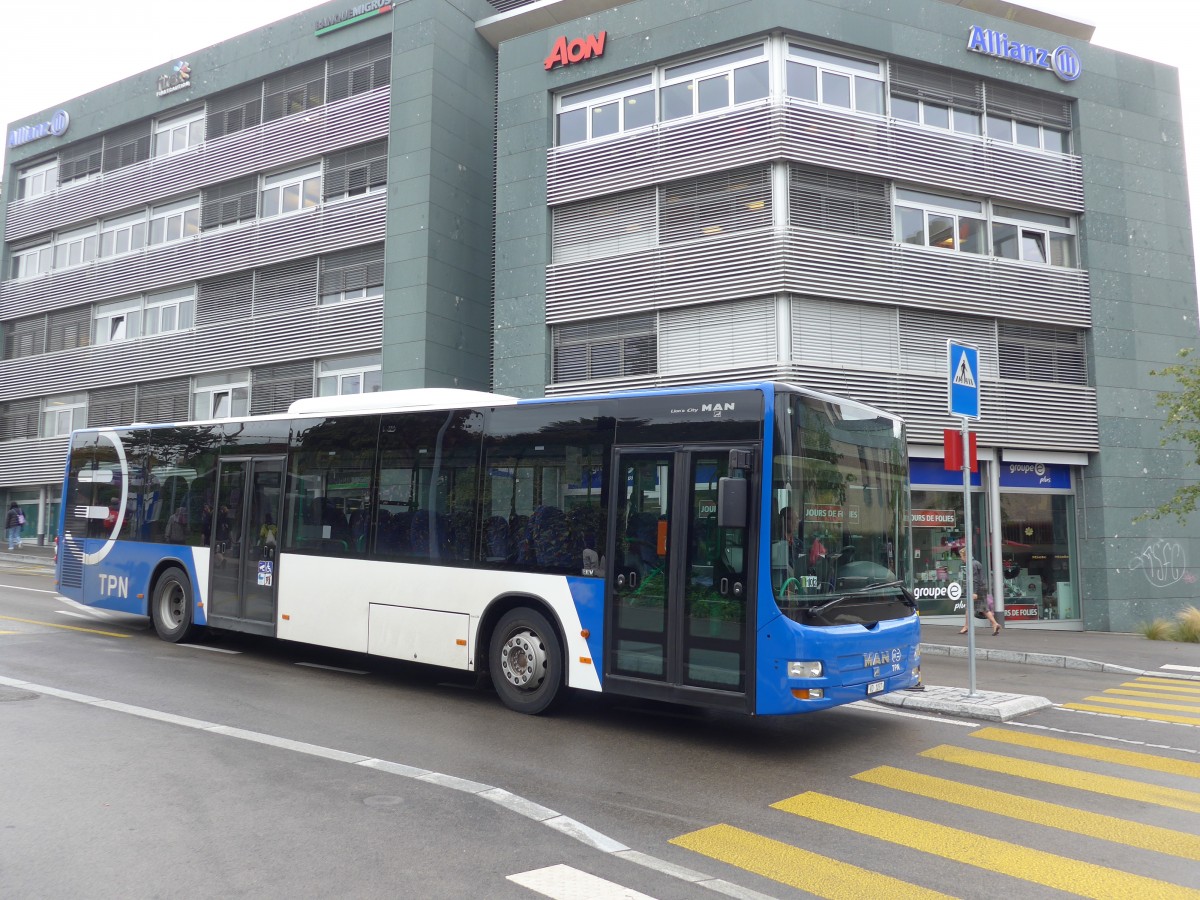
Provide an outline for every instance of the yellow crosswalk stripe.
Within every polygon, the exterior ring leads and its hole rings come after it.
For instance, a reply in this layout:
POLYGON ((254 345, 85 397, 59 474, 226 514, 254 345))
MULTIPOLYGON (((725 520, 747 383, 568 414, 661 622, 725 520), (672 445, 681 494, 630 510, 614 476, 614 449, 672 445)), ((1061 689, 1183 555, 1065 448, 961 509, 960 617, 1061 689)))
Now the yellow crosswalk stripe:
POLYGON ((1162 699, 1188 703, 1185 709, 1200 711, 1200 695, 1194 698, 1171 693, 1148 690, 1146 685, 1143 690, 1135 690, 1120 688, 1113 688, 1107 689, 1102 693, 1114 695, 1148 699, 1162 699))
POLYGON ((942 745, 922 752, 921 756, 951 763, 1099 794, 1193 812, 1200 812, 1200 793, 1192 792, 1058 766, 946 745, 942 745))
POLYGON ((1176 704, 1167 704, 1150 701, 1143 701, 1127 699, 1118 697, 1096 696, 1090 696, 1082 699, 1086 702, 1108 703, 1139 708, 1180 712, 1200 712, 1200 707, 1176 704))
POLYGON ((817 793, 807 792, 777 803, 773 807, 810 819, 871 836, 894 844, 1084 897, 1123 900, 1134 897, 1177 898, 1200 898, 1200 891, 1162 881, 1064 857, 1001 840, 817 793))
POLYGON ((1200 836, 1134 822, 1115 817, 1082 810, 888 766, 881 766, 853 776, 857 780, 1018 820, 1030 822, 1068 832, 1200 862, 1200 836))
POLYGON ((1157 689, 1175 691, 1185 693, 1200 694, 1200 682, 1183 682, 1177 679, 1142 676, 1124 686, 1131 686, 1135 684, 1150 684, 1155 685, 1157 689))
POLYGON ((971 737, 1070 756, 1146 770, 1200 779, 1200 763, 1172 759, 1138 751, 1102 746, 1018 730, 1012 730, 995 727, 985 727, 971 733, 971 737))
POLYGON ((1109 715, 1142 719, 1151 721, 1200 726, 1200 717, 1179 716, 1166 713, 1154 713, 1146 711, 1137 711, 1113 707, 1073 703, 1063 703, 1062 708, 1088 712, 1101 713, 1109 715))
POLYGON ((817 896, 834 900, 859 900, 876 897, 926 898, 933 900, 949 896, 907 882, 817 854, 725 824, 719 824, 671 839, 670 843, 732 865, 817 896))

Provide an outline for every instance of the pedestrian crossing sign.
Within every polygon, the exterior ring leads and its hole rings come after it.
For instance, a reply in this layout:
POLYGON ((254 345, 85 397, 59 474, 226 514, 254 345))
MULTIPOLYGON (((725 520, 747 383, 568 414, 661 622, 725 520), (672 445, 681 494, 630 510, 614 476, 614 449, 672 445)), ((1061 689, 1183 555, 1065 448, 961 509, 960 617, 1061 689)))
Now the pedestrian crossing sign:
POLYGON ((948 402, 949 412, 953 415, 973 419, 980 419, 980 384, 978 350, 972 345, 952 340, 947 340, 948 380, 948 402))

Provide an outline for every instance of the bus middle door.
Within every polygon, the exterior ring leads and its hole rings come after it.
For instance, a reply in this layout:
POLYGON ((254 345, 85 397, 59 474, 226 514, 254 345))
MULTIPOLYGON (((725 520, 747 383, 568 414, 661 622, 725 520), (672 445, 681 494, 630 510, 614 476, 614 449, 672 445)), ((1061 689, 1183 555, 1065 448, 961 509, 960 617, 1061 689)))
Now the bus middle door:
POLYGON ((210 585, 209 620, 215 625, 258 634, 275 635, 275 626, 279 525, 283 493, 284 461, 282 457, 221 459, 218 474, 218 489, 213 519, 210 585))

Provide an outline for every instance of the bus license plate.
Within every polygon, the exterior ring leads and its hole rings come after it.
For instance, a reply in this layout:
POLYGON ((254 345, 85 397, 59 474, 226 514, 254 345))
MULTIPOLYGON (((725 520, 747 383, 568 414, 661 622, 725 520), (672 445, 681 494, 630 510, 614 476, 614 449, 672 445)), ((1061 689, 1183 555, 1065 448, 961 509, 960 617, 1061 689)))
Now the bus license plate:
POLYGON ((867 687, 867 696, 877 693, 882 692, 884 688, 885 682, 881 680, 869 683, 867 687))

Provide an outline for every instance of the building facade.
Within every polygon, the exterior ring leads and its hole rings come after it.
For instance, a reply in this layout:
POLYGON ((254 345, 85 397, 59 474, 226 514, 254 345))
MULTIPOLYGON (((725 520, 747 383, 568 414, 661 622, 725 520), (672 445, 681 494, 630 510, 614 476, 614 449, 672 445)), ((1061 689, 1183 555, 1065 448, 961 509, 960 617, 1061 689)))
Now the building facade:
POLYGON ((1090 28, 997 0, 964 7, 939 0, 711 0, 703 9, 655 0, 562 0, 550 3, 412 0, 401 4, 324 5, 9 125, 3 200, 3 280, 0 284, 0 488, 37 511, 37 533, 52 533, 66 437, 72 427, 280 411, 298 397, 384 388, 455 386, 528 396, 752 378, 786 379, 867 401, 906 417, 913 460, 913 570, 925 615, 954 614, 945 586, 957 575, 952 547, 963 538, 962 476, 942 467, 942 431, 959 425, 946 411, 948 339, 979 348, 979 469, 971 497, 974 539, 1013 622, 1118 631, 1196 601, 1200 524, 1132 521, 1182 485, 1192 459, 1187 447, 1164 447, 1153 370, 1199 340, 1177 77, 1172 68, 1090 45, 1090 28))

